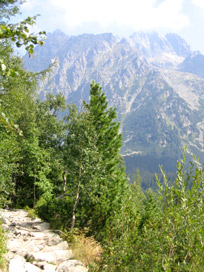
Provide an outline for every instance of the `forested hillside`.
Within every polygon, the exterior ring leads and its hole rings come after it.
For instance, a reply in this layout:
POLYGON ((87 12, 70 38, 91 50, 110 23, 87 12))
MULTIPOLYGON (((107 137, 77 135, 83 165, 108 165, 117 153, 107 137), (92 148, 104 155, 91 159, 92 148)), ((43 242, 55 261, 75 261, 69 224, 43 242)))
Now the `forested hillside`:
MULTIPOLYGON (((34 23, 35 18, 28 18, 24 21, 15 25, 7 23, 7 19, 19 12, 20 1, 12 0, 5 0, 0 3, 1 22, 0 27, 0 153, 0 207, 33 208, 40 217, 51 222, 53 228, 60 230, 66 238, 73 237, 77 233, 81 232, 84 237, 91 237, 99 242, 103 249, 100 257, 95 262, 89 263, 89 271, 142 271, 204 271, 204 254, 203 250, 204 240, 204 206, 203 202, 204 192, 204 172, 202 168, 197 168, 197 163, 192 161, 188 172, 184 171, 185 159, 185 151, 183 161, 177 164, 177 173, 174 181, 169 181, 161 167, 160 171, 162 178, 156 177, 157 183, 155 192, 150 189, 143 192, 140 185, 141 179, 139 172, 135 173, 133 184, 129 184, 120 150, 122 145, 122 136, 120 132, 120 125, 117 119, 116 109, 109 106, 107 98, 99 84, 92 81, 89 88, 90 96, 89 101, 83 101, 83 106, 80 112, 74 104, 67 104, 62 94, 47 94, 44 100, 39 100, 38 81, 42 79, 46 72, 27 72, 23 66, 22 61, 15 53, 15 47, 25 46, 29 54, 33 55, 33 46, 38 43, 43 44, 41 37, 29 34, 28 26, 34 23), (63 120, 58 118, 58 114, 68 109, 63 120)), ((3 264, 4 242, 4 235, 0 227, 0 263, 3 264)))

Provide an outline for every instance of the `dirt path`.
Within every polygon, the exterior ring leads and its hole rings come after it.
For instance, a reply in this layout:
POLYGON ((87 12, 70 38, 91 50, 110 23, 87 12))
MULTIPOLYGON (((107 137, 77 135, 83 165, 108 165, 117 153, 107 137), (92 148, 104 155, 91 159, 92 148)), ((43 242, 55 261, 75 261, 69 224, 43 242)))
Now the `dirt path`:
POLYGON ((67 242, 63 241, 62 238, 51 230, 49 224, 39 219, 32 219, 27 216, 27 212, 23 210, 8 210, 0 209, 0 216, 2 219, 4 229, 7 230, 8 241, 7 246, 8 252, 6 255, 9 265, 9 272, 38 272, 42 271, 51 272, 87 272, 88 270, 78 261, 73 259, 72 251, 68 247, 67 242))

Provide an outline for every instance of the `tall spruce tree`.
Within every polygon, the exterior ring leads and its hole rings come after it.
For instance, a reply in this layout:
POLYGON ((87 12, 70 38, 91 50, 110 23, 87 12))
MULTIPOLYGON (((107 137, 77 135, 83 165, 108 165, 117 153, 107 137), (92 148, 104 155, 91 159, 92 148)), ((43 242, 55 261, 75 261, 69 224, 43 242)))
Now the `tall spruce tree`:
POLYGON ((96 132, 98 136, 96 144, 102 158, 103 164, 103 178, 100 185, 103 189, 104 192, 101 196, 101 228, 103 228, 102 226, 106 225, 107 221, 111 218, 120 207, 120 205, 123 193, 126 186, 126 179, 125 170, 122 159, 120 153, 120 148, 122 144, 122 137, 119 132, 119 128, 120 124, 115 120, 117 116, 116 109, 111 108, 113 107, 108 108, 108 104, 106 96, 102 91, 102 87, 97 83, 96 85, 94 81, 91 84, 90 95, 90 99, 89 104, 83 102, 84 105, 89 114, 96 132))
POLYGON ((112 107, 108 108, 108 102, 106 96, 102 91, 102 87, 97 83, 96 85, 94 81, 91 84, 90 95, 90 99, 89 104, 84 103, 85 108, 87 109, 92 117, 93 124, 98 134, 98 138, 97 145, 100 151, 103 155, 104 159, 110 160, 118 158, 118 156, 120 153, 120 148, 122 144, 122 137, 119 133, 119 128, 120 124, 114 120, 117 118, 116 109, 112 107))

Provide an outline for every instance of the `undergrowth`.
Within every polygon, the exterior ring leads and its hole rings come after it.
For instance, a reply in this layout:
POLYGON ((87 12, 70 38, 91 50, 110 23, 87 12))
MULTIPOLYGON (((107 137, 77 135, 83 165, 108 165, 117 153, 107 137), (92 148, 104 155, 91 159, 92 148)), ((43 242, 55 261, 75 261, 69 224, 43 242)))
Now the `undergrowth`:
POLYGON ((27 211, 28 217, 33 218, 33 219, 38 217, 38 216, 35 211, 35 209, 29 208, 27 205, 24 209, 27 211))
POLYGON ((79 231, 75 229, 75 231, 68 234, 67 239, 74 256, 74 258, 81 261, 85 266, 89 267, 93 265, 100 260, 100 257, 102 252, 102 248, 100 244, 95 240, 93 236, 86 237, 86 231, 79 231))
POLYGON ((3 231, 1 219, 0 220, 0 270, 5 271, 6 267, 6 259, 5 261, 4 255, 6 252, 6 240, 4 231, 3 231))

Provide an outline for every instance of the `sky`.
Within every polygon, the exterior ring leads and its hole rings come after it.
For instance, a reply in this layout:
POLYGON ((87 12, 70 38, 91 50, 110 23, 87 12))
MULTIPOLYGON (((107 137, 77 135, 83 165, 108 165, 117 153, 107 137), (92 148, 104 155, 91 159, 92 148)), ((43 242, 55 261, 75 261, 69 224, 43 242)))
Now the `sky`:
POLYGON ((26 18, 26 16, 33 16, 40 13, 33 31, 37 31, 44 30, 48 33, 58 29, 69 35, 77 35, 85 33, 91 33, 95 34, 108 32, 117 35, 126 37, 138 31, 157 31, 162 34, 173 32, 184 38, 194 51, 198 50, 204 54, 204 0, 28 0, 21 6, 22 18, 26 18))

